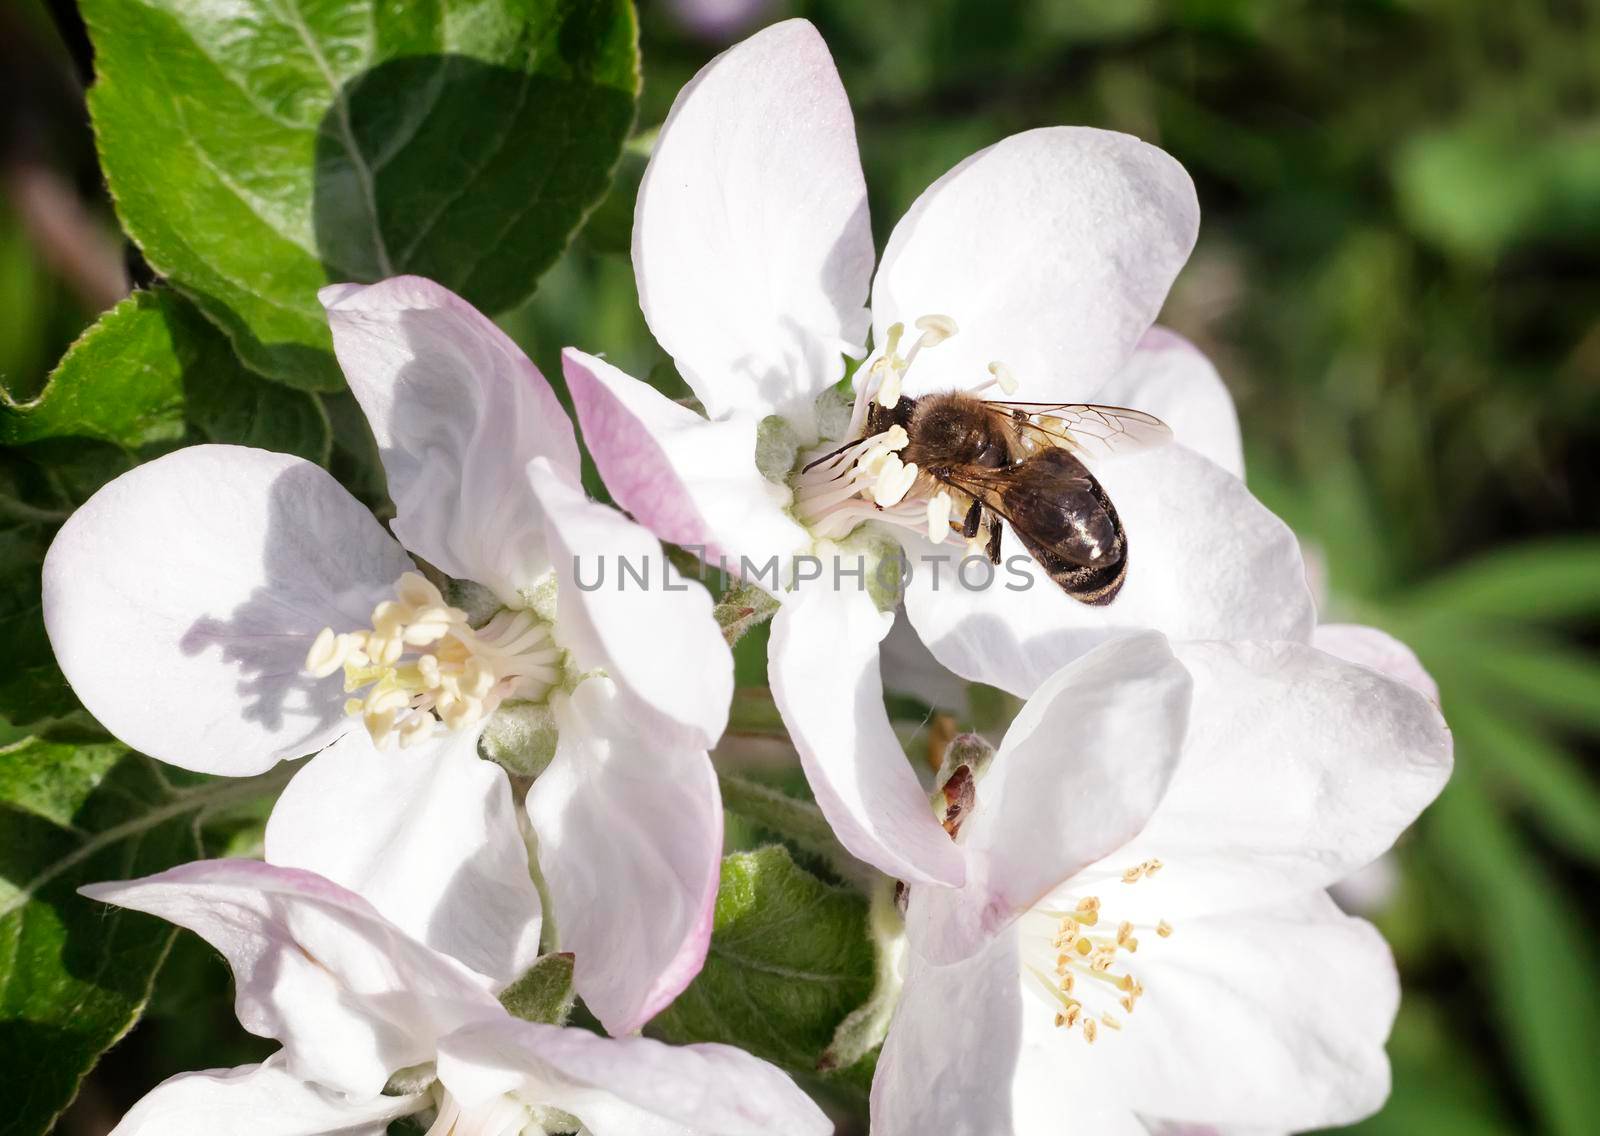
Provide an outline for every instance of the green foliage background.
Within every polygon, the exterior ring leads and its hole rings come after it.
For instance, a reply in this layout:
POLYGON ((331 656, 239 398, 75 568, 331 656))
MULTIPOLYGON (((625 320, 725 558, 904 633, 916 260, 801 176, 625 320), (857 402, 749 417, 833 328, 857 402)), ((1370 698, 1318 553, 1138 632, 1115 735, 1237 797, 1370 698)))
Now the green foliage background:
MULTIPOLYGON (((770 0, 745 27, 695 31, 678 2, 640 4, 643 94, 612 190, 564 252, 562 232, 527 232, 476 287, 553 380, 563 344, 604 351, 630 371, 675 381, 637 314, 626 250, 631 198, 651 130, 697 66, 755 25, 791 13, 813 18, 832 47, 855 105, 879 241, 926 182, 972 151, 1017 130, 1061 121, 1127 130, 1169 149, 1196 177, 1204 214, 1201 243, 1163 317, 1212 355, 1240 403, 1253 489, 1300 531, 1325 584, 1324 618, 1379 624, 1412 644, 1436 679, 1457 740, 1458 773, 1442 799, 1398 849, 1395 889, 1375 913, 1401 964, 1407 995, 1392 1043, 1395 1095, 1365 1134, 1589 1134, 1600 1116, 1600 961, 1595 946, 1600 807, 1595 758, 1600 725, 1600 533, 1596 533, 1600 430, 1600 9, 1590 0, 1514 4, 1448 0, 770 0)), ((293 257, 260 296, 206 283, 260 271, 225 243, 212 250, 135 230, 153 264, 190 283, 127 300, 64 361, 46 400, 27 410, 66 350, 111 302, 38 220, 19 170, 47 171, 78 205, 91 238, 122 248, 73 69, 86 63, 71 21, 30 0, 0 13, 4 187, 0 208, 0 636, 0 799, 1 908, 28 834, 52 825, 92 863, 114 862, 134 801, 153 819, 122 858, 252 849, 253 812, 213 785, 177 780, 96 735, 56 676, 37 619, 39 557, 54 525, 108 475, 168 447, 207 439, 266 445, 319 459, 380 507, 369 446, 321 355, 316 322, 287 309, 265 345, 248 309, 321 282, 316 263, 293 257), (45 766, 71 768, 74 780, 39 787, 45 766)), ((136 967, 83 985, 84 1028, 62 1021, 63 1044, 97 1052, 151 1002, 137 1033, 102 1061, 61 1131, 103 1133, 132 1099, 172 1071, 252 1060, 263 1048, 232 1023, 223 968, 188 936, 178 936, 155 985, 136 967)), ((749 947, 761 948, 762 888, 846 929, 864 925, 866 906, 802 849, 731 857, 709 981, 759 986, 738 968, 749 947)), ((662 1019, 668 1035, 735 1039, 801 1071, 848 1007, 797 995, 797 1031, 762 1043, 759 1022, 717 1021, 699 986, 662 1019)), ((285 230, 310 224, 316 117, 284 135, 285 230)), ((0 1041, 9 1099, 34 982, 14 959, 0 992, 0 1041)), ((13 954, 91 919, 67 897, 0 941, 13 954)), ((481 238, 472 210, 410 247, 418 270, 481 238)), ((870 989, 871 951, 812 960, 829 983, 870 989)), ((178 217, 159 180, 185 173, 132 162, 122 188, 178 217)), ((741 682, 760 684, 760 634, 741 646, 741 682)), ((96 2, 89 17, 126 19, 165 7, 96 2)), ((457 46, 444 24, 396 30, 440 49, 457 46)), ((478 54, 515 70, 518 43, 501 40, 478 54)), ((759 823, 730 823, 731 844, 765 844, 759 823)), ((32 1132, 8 1098, 0 1132, 32 1132)), ((596 194, 614 152, 589 156, 596 194)), ((836 1079, 841 1100, 862 1080, 859 1068, 836 1079)), ((130 953, 167 951, 147 934, 130 953)))

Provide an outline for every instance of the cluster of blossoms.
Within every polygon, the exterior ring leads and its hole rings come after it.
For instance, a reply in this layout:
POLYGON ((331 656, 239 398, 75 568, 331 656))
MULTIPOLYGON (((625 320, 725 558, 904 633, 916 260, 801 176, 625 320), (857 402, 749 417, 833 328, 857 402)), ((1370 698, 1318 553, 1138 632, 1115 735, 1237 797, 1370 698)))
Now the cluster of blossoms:
MULTIPOLYGON (((576 348, 563 353, 564 374, 588 448, 618 510, 587 498, 574 429, 542 374, 491 322, 438 284, 407 277, 322 291, 340 363, 376 437, 396 512, 387 529, 316 465, 236 446, 194 446, 135 469, 98 493, 64 525, 45 565, 46 620, 60 663, 89 710, 129 745, 189 770, 248 776, 312 752, 275 805, 261 862, 211 860, 87 893, 194 929, 231 961, 241 1024, 283 1048, 259 1067, 181 1075, 152 1091, 118 1133, 371 1133, 416 1114, 435 1136, 541 1133, 823 1134, 831 1123, 782 1072, 723 1045, 670 1046, 634 1035, 692 981, 707 953, 722 843, 722 805, 711 759, 732 700, 732 662, 705 591, 663 566, 660 541, 698 549, 711 565, 901 558, 930 566, 987 551, 960 518, 974 503, 915 458, 915 438, 880 413, 933 393, 1128 407, 1167 423, 1175 442, 1121 455, 1110 431, 1088 459, 1128 533, 1127 574, 1111 603, 1083 604, 1056 587, 962 589, 935 570, 911 573, 902 593, 788 570, 774 577, 769 683, 819 807, 847 852, 901 885, 902 982, 872 1082, 872 1130, 901 1134, 1286 1132, 1367 1116, 1388 1093, 1383 1045, 1399 998, 1393 962, 1373 928, 1337 909, 1325 890, 1381 855, 1444 784, 1450 737, 1406 649, 1370 628, 1319 627, 1295 537, 1245 489, 1234 408, 1204 356, 1153 321, 1196 239, 1199 211, 1188 175, 1162 151, 1124 135, 1069 127, 1027 131, 971 156, 931 185, 894 229, 876 270, 852 115, 825 45, 806 22, 771 26, 711 62, 677 97, 639 191, 632 252, 643 312, 704 414, 576 348), (885 682, 942 705, 961 682, 988 683, 1026 701, 996 747, 970 741, 932 785, 908 758, 885 710, 885 682), (520 1020, 498 998, 540 958, 540 948, 571 954, 575 990, 608 1034, 520 1020), (663 588, 581 585, 581 559, 661 565, 663 588)), ((1009 527, 992 553, 1028 557, 1009 527)))

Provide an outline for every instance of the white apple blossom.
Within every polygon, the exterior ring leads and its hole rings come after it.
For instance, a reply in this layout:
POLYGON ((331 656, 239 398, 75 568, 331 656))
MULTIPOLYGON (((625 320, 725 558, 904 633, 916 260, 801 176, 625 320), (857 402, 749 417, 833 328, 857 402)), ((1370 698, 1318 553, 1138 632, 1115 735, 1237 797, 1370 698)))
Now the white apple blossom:
POLYGON ((632 1032, 680 991, 703 961, 719 869, 722 808, 707 749, 723 731, 731 690, 731 659, 701 587, 584 590, 573 585, 577 550, 666 567, 654 536, 583 494, 573 427, 540 373, 506 335, 459 297, 425 279, 401 276, 372 286, 340 285, 323 290, 338 358, 375 434, 396 511, 392 536, 324 470, 299 458, 234 446, 195 446, 138 467, 104 487, 64 524, 44 563, 44 618, 61 667, 86 706, 117 737, 153 757, 200 772, 242 776, 320 750, 283 793, 267 833, 268 858, 362 888, 394 920, 415 935, 473 936, 480 924, 520 922, 523 932, 500 940, 497 956, 464 954, 479 971, 509 979, 538 947, 537 900, 514 824, 506 775, 476 758, 478 739, 501 702, 535 709, 557 728, 553 760, 527 797, 563 946, 577 954, 577 987, 612 1033, 632 1032), (408 893, 438 871, 438 844, 477 840, 492 826, 495 871, 458 881, 455 916, 432 925, 408 905, 408 893), (471 613, 426 579, 412 554, 474 592, 471 613))
MULTIPOLYGON (((907 440, 898 426, 864 438, 867 402, 955 389, 1014 389, 1027 401, 1123 403, 1166 419, 1181 444, 1094 465, 1130 532, 1130 569, 1120 596, 1107 607, 1087 607, 1064 596, 1038 571, 1029 590, 955 588, 951 572, 914 565, 906 609, 919 634, 952 672, 1026 694, 994 667, 989 641, 1025 643, 1067 658, 1127 628, 1156 627, 1177 637, 1307 639, 1314 619, 1294 538, 1241 484, 1237 425, 1225 390, 1205 359, 1178 336, 1150 326, 1195 240, 1199 214, 1189 176, 1164 152, 1121 133, 1059 127, 1020 133, 976 154, 933 183, 896 227, 876 271, 851 109, 826 47, 811 24, 794 19, 765 29, 711 61, 680 93, 660 133, 636 202, 633 259, 644 316, 705 409, 703 417, 596 357, 569 348, 563 366, 590 450, 616 501, 665 540, 693 547, 783 594, 770 636, 769 681, 821 807, 848 850, 901 880, 959 885, 965 869, 931 814, 883 712, 877 652, 893 621, 872 566, 902 545, 916 557, 931 552, 927 535, 948 536, 951 496, 898 457, 907 440), (810 554, 850 567, 864 556, 866 581, 761 574, 810 554), (862 356, 869 328, 878 353, 858 370, 853 406, 834 393, 848 356, 862 356)), ((1005 556, 1022 555, 1009 536, 1005 556)))
POLYGON ((962 888, 912 886, 907 905, 908 960, 904 991, 879 1062, 872 1094, 873 1132, 885 1136, 937 1131, 955 1136, 1030 1136, 1063 1131, 1144 1134, 1172 1121, 1220 1131, 1283 1132, 1349 1123, 1375 1110, 1389 1091, 1383 1046, 1398 1003, 1398 980, 1387 948, 1373 928, 1340 912, 1324 890, 1378 857, 1443 786, 1451 765, 1451 738, 1433 703, 1406 685, 1303 644, 1248 642, 1169 643, 1147 631, 1102 644, 1042 681, 1008 731, 954 837, 967 868, 962 888))
POLYGON ((741 1051, 722 1045, 671 1046, 643 1038, 612 1039, 579 1030, 513 1018, 494 995, 496 984, 458 957, 430 948, 391 922, 361 895, 310 872, 246 860, 193 862, 144 879, 85 887, 85 895, 170 920, 199 934, 224 955, 234 971, 238 1020, 250 1032, 279 1041, 283 1048, 260 1065, 180 1074, 157 1086, 126 1115, 112 1136, 380 1136, 391 1119, 418 1114, 432 1136, 510 1136, 529 1131, 571 1131, 573 1120, 594 1136, 823 1136, 832 1129, 825 1116, 783 1073, 741 1051))

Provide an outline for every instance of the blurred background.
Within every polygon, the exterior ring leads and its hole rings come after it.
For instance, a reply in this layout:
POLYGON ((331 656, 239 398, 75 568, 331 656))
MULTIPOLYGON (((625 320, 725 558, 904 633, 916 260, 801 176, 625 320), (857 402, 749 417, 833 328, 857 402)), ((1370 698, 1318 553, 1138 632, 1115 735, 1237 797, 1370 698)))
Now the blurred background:
MULTIPOLYGON (((632 195, 649 137, 684 80, 721 48, 771 20, 802 14, 820 25, 855 104, 878 241, 926 183, 972 151, 1022 129, 1065 122, 1129 131, 1174 153, 1196 179, 1203 211, 1202 238, 1162 317, 1209 353, 1233 391, 1243 420, 1251 487, 1301 534, 1327 619, 1377 624, 1410 643, 1435 679, 1458 745, 1454 782, 1394 855, 1353 882, 1341 899, 1382 926, 1403 970, 1406 998, 1391 1042, 1395 1090, 1384 1113, 1353 1130, 1369 1134, 1590 1134, 1600 1129, 1600 953, 1595 948, 1600 840, 1600 654, 1600 535, 1596 528, 1600 433, 1600 7, 1591 0, 1348 0, 1318 3, 1278 0, 642 0, 641 146, 624 161, 615 191, 526 307, 502 321, 553 377, 561 345, 603 349, 636 375, 665 370, 638 314, 626 249, 632 195)), ((35 393, 69 342, 144 271, 121 241, 101 184, 81 94, 88 54, 69 6, 10 0, 0 14, 0 382, 17 401, 35 393)), ((230 1064, 260 1052, 233 1025, 220 966, 185 936, 138 1036, 103 1062, 61 1131, 100 1133, 153 1081, 179 1069, 230 1064)))

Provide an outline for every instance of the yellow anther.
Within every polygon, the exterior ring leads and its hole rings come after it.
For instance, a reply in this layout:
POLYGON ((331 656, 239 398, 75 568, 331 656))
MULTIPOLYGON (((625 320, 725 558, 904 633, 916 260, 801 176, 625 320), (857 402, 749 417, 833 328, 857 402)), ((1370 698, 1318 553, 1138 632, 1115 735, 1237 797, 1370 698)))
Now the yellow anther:
POLYGON ((444 605, 443 597, 439 590, 420 573, 407 572, 397 581, 395 589, 396 595, 400 602, 415 608, 444 605))
POLYGON ((342 667, 346 651, 344 642, 333 632, 332 628, 324 628, 317 636, 307 654, 305 669, 317 678, 324 678, 336 672, 342 667))
POLYGON ((405 573, 395 584, 396 599, 382 601, 372 609, 372 629, 338 634, 328 627, 316 636, 305 662, 308 672, 326 676, 342 665, 346 693, 366 690, 365 696, 346 700, 345 713, 360 717, 379 746, 397 732, 402 746, 429 736, 433 724, 441 722, 453 729, 469 727, 480 720, 508 697, 539 699, 560 679, 561 653, 542 624, 530 612, 503 610, 481 628, 472 628, 464 611, 446 605, 439 590, 418 573, 405 573), (407 654, 419 647, 432 647, 427 653, 407 654))
POLYGON ((434 720, 430 716, 422 714, 413 714, 408 716, 399 729, 399 742, 402 748, 408 747, 427 735, 434 720))
POLYGON ((951 317, 939 314, 929 314, 916 319, 914 326, 923 333, 919 340, 926 346, 933 346, 958 333, 958 326, 951 317))
POLYGON ((900 402, 902 387, 902 374, 899 370, 891 368, 887 370, 878 388, 875 398, 884 409, 892 409, 900 402))
POLYGON ((1138 882, 1142 877, 1144 873, 1144 869, 1143 865, 1137 865, 1124 872, 1121 878, 1123 883, 1130 884, 1138 882))
POLYGON ((380 635, 385 637, 398 636, 404 627, 406 617, 409 613, 409 607, 392 600, 384 600, 374 608, 371 618, 373 629, 380 635))
POLYGON ((1165 919, 1158 922, 1156 929, 1158 936, 1165 938, 1170 937, 1173 932, 1173 928, 1165 919))
POLYGON ((993 361, 988 366, 989 373, 993 376, 1003 392, 1009 395, 1015 393, 1019 384, 1010 370, 1006 365, 998 361, 993 361))
POLYGON ((1103 1012, 1100 1016, 1099 1021, 1105 1026, 1114 1030, 1122 1030, 1122 1024, 1115 1016, 1108 1012, 1103 1012))
POLYGON ((1079 938, 1073 946, 1079 956, 1088 956, 1093 948, 1089 939, 1085 938, 1079 938))
POLYGON ((1082 1031, 1086 1042, 1093 1044, 1096 1039, 1096 1021, 1091 1018, 1084 1020, 1082 1031))
POLYGON ((942 542, 945 537, 949 535, 952 510, 952 499, 948 492, 941 490, 929 499, 927 510, 927 526, 929 540, 936 544, 942 542))

